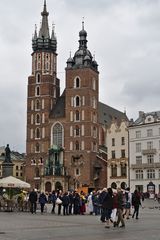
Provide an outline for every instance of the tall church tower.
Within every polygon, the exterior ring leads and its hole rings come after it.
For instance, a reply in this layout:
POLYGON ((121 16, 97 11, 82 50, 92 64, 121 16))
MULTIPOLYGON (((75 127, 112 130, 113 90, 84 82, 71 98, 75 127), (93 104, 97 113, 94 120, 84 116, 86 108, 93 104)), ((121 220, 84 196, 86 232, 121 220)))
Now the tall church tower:
POLYGON ((98 131, 98 112, 99 90, 99 76, 98 67, 97 63, 90 52, 87 47, 87 33, 84 28, 84 22, 82 22, 82 29, 79 33, 79 47, 72 59, 71 55, 67 61, 66 74, 66 87, 65 91, 66 97, 66 108, 65 116, 66 114, 65 141, 65 158, 64 160, 67 167, 68 173, 71 177, 70 179, 70 183, 74 188, 83 187, 85 186, 90 188, 94 188, 94 164, 96 160, 96 156, 98 149, 99 144, 98 139, 99 134, 98 131))
POLYGON ((56 51, 57 47, 57 42, 54 31, 54 27, 52 30, 51 37, 50 35, 48 23, 48 17, 49 13, 47 12, 46 1, 44 0, 44 5, 42 13, 42 20, 39 32, 38 34, 35 27, 35 32, 32 41, 32 47, 33 51, 32 56, 32 71, 31 76, 28 77, 27 109, 27 134, 26 151, 27 155, 26 170, 26 180, 30 182, 30 183, 34 182, 34 178, 37 179, 37 183, 35 187, 39 188, 38 177, 43 168, 38 167, 43 165, 44 159, 47 155, 50 144, 50 133, 49 116, 51 111, 55 105, 56 101, 60 94, 59 79, 57 79, 57 55, 56 51))

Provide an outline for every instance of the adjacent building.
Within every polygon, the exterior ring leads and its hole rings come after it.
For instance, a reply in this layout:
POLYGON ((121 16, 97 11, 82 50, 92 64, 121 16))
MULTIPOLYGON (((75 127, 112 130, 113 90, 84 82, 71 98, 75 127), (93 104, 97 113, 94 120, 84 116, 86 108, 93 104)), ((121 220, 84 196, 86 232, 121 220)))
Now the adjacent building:
POLYGON ((132 191, 137 188, 142 192, 149 192, 150 196, 154 196, 154 194, 160 192, 160 111, 147 113, 140 111, 138 119, 134 123, 134 121, 131 122, 129 128, 129 151, 130 173, 130 184, 132 191))
POLYGON ((112 186, 113 188, 114 186, 119 187, 126 188, 127 185, 128 187, 129 182, 128 153, 128 122, 129 124, 127 117, 124 118, 124 119, 120 121, 117 120, 113 120, 110 126, 107 127, 106 136, 106 143, 108 156, 107 165, 107 183, 108 187, 112 186))

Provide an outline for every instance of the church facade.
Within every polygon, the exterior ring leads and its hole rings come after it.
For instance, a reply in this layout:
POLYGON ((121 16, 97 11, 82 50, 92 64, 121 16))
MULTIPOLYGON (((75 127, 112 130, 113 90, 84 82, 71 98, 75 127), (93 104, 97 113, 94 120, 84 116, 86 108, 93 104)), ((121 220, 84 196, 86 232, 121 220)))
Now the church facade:
POLYGON ((79 33, 79 46, 73 57, 69 57, 65 70, 66 75, 65 82, 65 88, 61 96, 60 93, 60 81, 57 77, 57 41, 53 27, 52 33, 49 32, 48 17, 49 13, 47 12, 46 1, 44 1, 44 5, 42 13, 42 22, 38 34, 36 28, 32 41, 32 72, 28 79, 27 108, 27 128, 25 180, 29 182, 35 188, 50 192, 55 189, 80 189, 84 188, 95 189, 107 186, 107 151, 105 145, 105 127, 114 119, 121 119, 126 118, 125 114, 104 104, 99 101, 99 78, 98 65, 88 48, 87 43, 87 33, 84 27, 84 22, 82 22, 82 28, 79 33))

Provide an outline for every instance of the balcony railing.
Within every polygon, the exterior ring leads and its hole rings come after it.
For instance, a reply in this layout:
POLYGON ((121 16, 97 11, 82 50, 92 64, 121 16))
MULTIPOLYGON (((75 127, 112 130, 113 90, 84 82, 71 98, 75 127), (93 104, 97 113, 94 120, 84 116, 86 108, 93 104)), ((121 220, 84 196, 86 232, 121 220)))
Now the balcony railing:
POLYGON ((151 168, 149 169, 154 168, 160 168, 160 163, 156 162, 158 163, 152 163, 148 164, 150 163, 135 164, 131 164, 131 168, 134 169, 147 169, 151 168))
POLYGON ((155 149, 144 149, 146 150, 142 150, 142 154, 145 155, 152 154, 156 154, 157 150, 155 149))

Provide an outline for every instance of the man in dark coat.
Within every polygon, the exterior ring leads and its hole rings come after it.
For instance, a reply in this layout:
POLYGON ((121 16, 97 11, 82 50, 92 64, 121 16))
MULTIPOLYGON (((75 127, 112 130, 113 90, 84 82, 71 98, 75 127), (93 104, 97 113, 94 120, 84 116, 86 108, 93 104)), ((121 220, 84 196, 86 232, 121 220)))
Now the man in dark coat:
POLYGON ((36 213, 37 203, 37 193, 34 188, 30 193, 29 196, 30 206, 31 204, 30 209, 30 210, 32 214, 35 213, 36 213))

